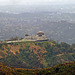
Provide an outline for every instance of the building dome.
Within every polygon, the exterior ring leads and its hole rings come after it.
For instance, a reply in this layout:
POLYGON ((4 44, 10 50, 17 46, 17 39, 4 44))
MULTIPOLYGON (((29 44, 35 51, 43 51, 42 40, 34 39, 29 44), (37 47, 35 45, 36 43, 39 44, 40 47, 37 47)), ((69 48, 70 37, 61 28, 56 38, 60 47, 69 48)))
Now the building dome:
POLYGON ((39 31, 38 33, 37 31, 37 35, 44 35, 44 32, 43 31, 39 31))
POLYGON ((25 36, 29 36, 27 33, 25 36))

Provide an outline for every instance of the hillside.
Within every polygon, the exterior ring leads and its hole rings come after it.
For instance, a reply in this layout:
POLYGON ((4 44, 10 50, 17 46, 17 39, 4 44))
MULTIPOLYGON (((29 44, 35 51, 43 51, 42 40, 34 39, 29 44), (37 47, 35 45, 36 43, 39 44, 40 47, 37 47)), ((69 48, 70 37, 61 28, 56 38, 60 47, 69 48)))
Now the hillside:
POLYGON ((0 75, 61 75, 59 74, 64 75, 74 75, 75 73, 75 62, 70 62, 68 63, 60 64, 53 67, 41 69, 28 69, 16 68, 5 66, 4 64, 0 63, 0 75))
POLYGON ((14 67, 19 68, 33 69, 40 68, 47 68, 55 65, 58 64, 71 61, 75 61, 75 44, 70 45, 66 43, 63 42, 61 43, 60 44, 54 41, 49 41, 45 42, 25 42, 15 43, 5 44, 7 43, 3 44, 0 44, 0 62, 4 63, 5 65, 14 67))

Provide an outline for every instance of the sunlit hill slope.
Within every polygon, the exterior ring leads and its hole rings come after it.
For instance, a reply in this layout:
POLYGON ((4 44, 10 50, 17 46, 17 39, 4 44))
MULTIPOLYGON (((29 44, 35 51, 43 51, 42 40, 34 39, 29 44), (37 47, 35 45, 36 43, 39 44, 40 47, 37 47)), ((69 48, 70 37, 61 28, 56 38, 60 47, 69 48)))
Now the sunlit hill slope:
POLYGON ((20 68, 32 69, 41 68, 47 68, 55 65, 58 64, 70 61, 75 61, 75 44, 70 45, 66 43, 63 42, 59 44, 57 42, 53 41, 49 41, 45 42, 26 42, 16 43, 4 44, 0 44, 0 62, 1 62, 7 65, 7 66, 11 65, 9 66, 20 68))

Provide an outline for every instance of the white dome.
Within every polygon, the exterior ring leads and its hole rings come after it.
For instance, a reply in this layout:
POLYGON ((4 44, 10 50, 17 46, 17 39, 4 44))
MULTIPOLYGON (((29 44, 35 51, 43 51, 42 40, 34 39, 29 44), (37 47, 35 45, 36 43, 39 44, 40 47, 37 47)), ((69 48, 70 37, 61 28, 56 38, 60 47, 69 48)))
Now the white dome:
POLYGON ((38 33, 37 31, 37 35, 41 35, 39 34, 44 35, 44 32, 43 31, 39 31, 38 33))

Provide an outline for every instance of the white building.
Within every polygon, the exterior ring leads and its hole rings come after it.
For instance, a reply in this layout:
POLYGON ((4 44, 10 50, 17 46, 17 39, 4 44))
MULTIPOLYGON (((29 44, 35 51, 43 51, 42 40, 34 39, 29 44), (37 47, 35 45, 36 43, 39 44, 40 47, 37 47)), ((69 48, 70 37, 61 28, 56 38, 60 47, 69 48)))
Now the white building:
POLYGON ((48 40, 45 35, 43 31, 40 31, 38 32, 37 33, 35 36, 29 36, 27 33, 25 36, 25 40, 29 40, 42 41, 47 41, 48 40))

